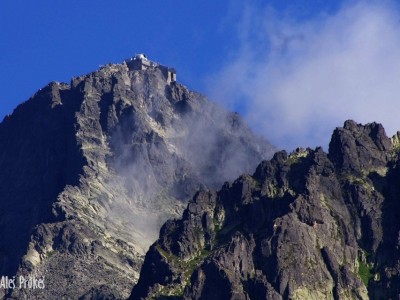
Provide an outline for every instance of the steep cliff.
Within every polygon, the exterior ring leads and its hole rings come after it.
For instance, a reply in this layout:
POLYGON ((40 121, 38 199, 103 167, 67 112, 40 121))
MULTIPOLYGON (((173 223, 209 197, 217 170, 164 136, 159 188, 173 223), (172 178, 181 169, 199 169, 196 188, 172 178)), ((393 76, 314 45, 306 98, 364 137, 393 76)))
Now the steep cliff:
POLYGON ((162 227, 158 241, 153 244, 147 253, 138 284, 133 289, 131 299, 324 299, 397 299, 400 293, 399 215, 399 140, 398 135, 391 139, 387 137, 382 126, 374 123, 363 126, 352 121, 346 121, 343 128, 337 128, 332 135, 328 154, 321 149, 298 149, 289 155, 285 151, 277 152, 271 160, 261 162, 253 175, 242 175, 232 183, 225 183, 218 192, 204 190, 197 193, 184 212, 181 219, 167 221, 162 227))
POLYGON ((237 114, 227 112, 209 101, 205 97, 166 77, 164 69, 154 66, 144 70, 133 70, 124 63, 105 66, 90 74, 73 78, 70 84, 53 82, 39 91, 30 99, 21 105, 0 124, 0 237, 0 275, 27 275, 45 277, 45 289, 0 290, 7 297, 19 298, 78 299, 104 298, 108 299, 128 297, 138 275, 145 251, 156 238, 160 227, 166 219, 180 215, 189 198, 201 187, 213 188, 255 167, 259 160, 272 156, 274 149, 269 143, 253 134, 237 114))

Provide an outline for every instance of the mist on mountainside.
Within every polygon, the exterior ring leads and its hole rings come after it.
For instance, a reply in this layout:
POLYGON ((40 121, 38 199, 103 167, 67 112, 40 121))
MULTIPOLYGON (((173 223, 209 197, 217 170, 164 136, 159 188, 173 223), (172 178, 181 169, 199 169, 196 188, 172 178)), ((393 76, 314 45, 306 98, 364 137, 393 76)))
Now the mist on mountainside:
POLYGON ((199 94, 165 76, 166 67, 152 65, 146 70, 132 68, 125 62, 121 64, 109 64, 92 73, 73 78, 69 84, 53 82, 39 91, 0 124, 0 164, 5 172, 0 173, 0 193, 5 196, 1 200, 4 209, 1 214, 0 223, 6 224, 18 215, 21 221, 0 228, 2 239, 0 243, 0 269, 5 275, 32 274, 46 278, 46 290, 11 290, 7 295, 16 298, 61 298, 67 295, 72 298, 88 297, 95 298, 100 294, 107 298, 126 298, 137 279, 146 250, 157 238, 161 225, 166 219, 179 217, 187 203, 198 189, 218 188, 225 182, 244 172, 252 172, 259 161, 270 157, 276 149, 264 139, 254 134, 237 114, 228 112, 199 94))

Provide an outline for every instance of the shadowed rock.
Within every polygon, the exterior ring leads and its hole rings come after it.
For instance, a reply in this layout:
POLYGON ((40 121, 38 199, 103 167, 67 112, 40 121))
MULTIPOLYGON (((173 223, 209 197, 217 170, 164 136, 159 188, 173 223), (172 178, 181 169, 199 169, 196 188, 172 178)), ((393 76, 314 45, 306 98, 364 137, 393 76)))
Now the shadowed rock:
POLYGON ((164 71, 157 66, 142 70, 131 69, 125 63, 105 66, 95 72, 72 79, 70 84, 51 83, 18 108, 0 124, 0 201, 2 209, 0 213, 0 275, 28 275, 45 276, 46 290, 20 290, 8 291, 8 296, 16 298, 108 298, 126 298, 137 279, 143 257, 150 244, 154 242, 162 224, 166 219, 178 216, 189 199, 201 187, 215 187, 255 167, 259 160, 271 156, 274 149, 268 142, 254 135, 237 114, 228 113, 199 94, 191 91, 182 85, 165 77, 164 71))
POLYGON ((190 202, 181 219, 165 223, 157 242, 152 245, 145 259, 138 284, 134 287, 130 299, 142 299, 170 297, 174 299, 397 299, 399 292, 399 246, 400 227, 398 220, 400 216, 399 195, 399 158, 396 138, 388 139, 381 125, 375 123, 363 125, 347 120, 343 128, 337 128, 333 133, 328 155, 321 149, 298 149, 289 155, 284 151, 276 153, 270 161, 263 161, 252 176, 243 175, 233 182, 224 184, 218 192, 200 192, 190 202))

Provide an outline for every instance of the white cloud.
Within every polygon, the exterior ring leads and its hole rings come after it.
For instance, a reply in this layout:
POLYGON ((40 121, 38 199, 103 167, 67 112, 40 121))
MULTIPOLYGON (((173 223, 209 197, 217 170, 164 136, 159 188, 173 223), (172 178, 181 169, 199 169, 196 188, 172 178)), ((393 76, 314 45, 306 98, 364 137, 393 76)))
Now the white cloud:
POLYGON ((334 14, 322 14, 306 21, 298 21, 278 16, 270 7, 261 11, 248 5, 244 11, 239 28, 240 47, 236 51, 236 59, 227 64, 221 71, 212 78, 210 90, 213 98, 221 100, 231 108, 237 107, 240 102, 246 117, 253 128, 264 135, 277 146, 291 150, 298 146, 312 146, 323 145, 325 150, 334 128, 342 125, 346 119, 353 119, 362 123, 377 121, 384 125, 388 134, 394 134, 400 127, 400 32, 399 15, 390 3, 382 4, 360 2, 350 5, 344 6, 334 14))

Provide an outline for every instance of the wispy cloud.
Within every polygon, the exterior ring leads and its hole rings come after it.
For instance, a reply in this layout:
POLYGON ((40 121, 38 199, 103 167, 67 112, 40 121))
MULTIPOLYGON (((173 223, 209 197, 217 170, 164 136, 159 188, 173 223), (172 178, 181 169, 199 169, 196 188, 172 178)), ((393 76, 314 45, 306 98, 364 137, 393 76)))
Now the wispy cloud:
POLYGON ((240 108, 253 128, 267 137, 278 146, 290 150, 298 146, 307 146, 328 145, 333 128, 343 125, 343 121, 350 118, 362 123, 376 121, 384 125, 389 135, 400 129, 400 34, 399 13, 391 2, 384 3, 360 2, 344 5, 333 14, 321 13, 309 19, 300 21, 278 13, 269 7, 261 10, 245 4, 238 28, 239 47, 235 51, 236 57, 210 80, 210 93, 214 99, 220 100, 233 109, 240 108))

